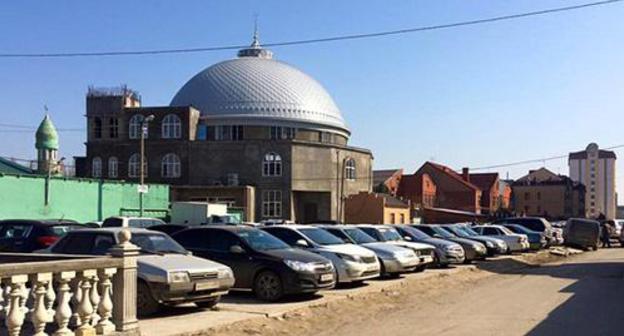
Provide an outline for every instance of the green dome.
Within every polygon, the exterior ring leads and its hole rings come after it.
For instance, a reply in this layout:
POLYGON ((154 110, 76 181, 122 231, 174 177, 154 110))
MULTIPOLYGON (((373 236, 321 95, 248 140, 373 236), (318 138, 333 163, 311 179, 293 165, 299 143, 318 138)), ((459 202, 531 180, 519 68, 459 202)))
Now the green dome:
POLYGON ((38 149, 58 150, 59 147, 58 136, 56 129, 48 115, 47 114, 40 124, 36 132, 36 142, 35 146, 38 149))

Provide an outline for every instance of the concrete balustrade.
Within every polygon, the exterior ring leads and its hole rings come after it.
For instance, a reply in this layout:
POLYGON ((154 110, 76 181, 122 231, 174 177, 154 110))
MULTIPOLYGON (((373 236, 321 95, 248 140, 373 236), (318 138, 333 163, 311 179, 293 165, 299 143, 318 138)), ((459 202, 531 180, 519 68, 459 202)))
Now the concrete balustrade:
POLYGON ((140 335, 136 313, 136 257, 139 249, 130 243, 130 232, 122 231, 119 237, 120 244, 111 249, 111 256, 99 257, 6 253, 0 253, 0 335, 16 336, 23 335, 48 336, 63 336, 74 335, 78 336, 97 335, 140 335))

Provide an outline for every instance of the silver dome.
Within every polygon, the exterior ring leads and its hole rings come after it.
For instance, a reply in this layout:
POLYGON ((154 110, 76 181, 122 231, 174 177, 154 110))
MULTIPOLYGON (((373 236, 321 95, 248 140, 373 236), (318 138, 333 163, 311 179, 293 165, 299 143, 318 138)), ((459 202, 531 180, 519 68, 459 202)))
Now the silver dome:
POLYGON ((270 51, 260 48, 256 40, 249 49, 244 49, 239 52, 239 58, 218 63, 207 68, 193 77, 180 89, 171 102, 170 106, 193 106, 199 110, 204 118, 208 119, 213 124, 269 125, 312 128, 336 132, 349 136, 349 131, 338 108, 329 94, 316 80, 299 70, 285 63, 273 59, 270 51))

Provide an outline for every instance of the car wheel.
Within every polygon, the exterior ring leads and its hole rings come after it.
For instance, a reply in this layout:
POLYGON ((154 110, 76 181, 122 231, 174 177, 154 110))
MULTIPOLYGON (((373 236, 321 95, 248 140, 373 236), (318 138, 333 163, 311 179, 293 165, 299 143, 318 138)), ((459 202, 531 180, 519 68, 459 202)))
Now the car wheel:
POLYGON ((282 282, 279 276, 275 273, 271 271, 262 271, 256 278, 254 284, 254 291, 257 297, 263 300, 268 301, 276 301, 280 299, 283 295, 283 287, 282 282))
POLYGON ((148 285, 143 281, 139 281, 137 285, 137 314, 140 316, 148 316, 156 313, 160 308, 160 304, 154 299, 150 289, 148 285))
POLYGON ((199 308, 206 309, 210 309, 216 306, 220 300, 220 296, 210 300, 195 302, 195 303, 199 308))
POLYGON ((419 267, 418 265, 414 271, 415 272, 417 273, 422 272, 427 268, 427 265, 419 265, 419 267))

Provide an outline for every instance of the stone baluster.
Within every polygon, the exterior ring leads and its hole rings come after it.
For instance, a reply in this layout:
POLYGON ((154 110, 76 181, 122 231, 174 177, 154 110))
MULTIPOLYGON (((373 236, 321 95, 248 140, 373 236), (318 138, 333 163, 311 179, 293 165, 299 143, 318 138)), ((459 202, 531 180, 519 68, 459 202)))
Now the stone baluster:
POLYGON ((113 321, 116 327, 116 331, 130 333, 139 333, 138 321, 136 317, 137 275, 137 256, 140 249, 130 242, 131 234, 129 230, 121 230, 118 235, 118 242, 120 243, 109 250, 110 254, 116 258, 122 258, 122 265, 114 276, 113 281, 113 321))
POLYGON ((22 305, 24 289, 23 288, 28 279, 28 275, 15 275, 10 277, 10 284, 11 290, 9 296, 9 306, 6 315, 5 324, 8 330, 8 336, 19 336, 25 317, 24 307, 22 305))
POLYGON ((48 290, 48 286, 51 282, 52 278, 52 273, 38 273, 33 275, 31 280, 32 286, 31 292, 33 297, 33 306, 30 316, 30 320, 34 329, 34 336, 47 336, 47 333, 44 332, 46 324, 49 320, 49 316, 45 301, 48 290))
POLYGON ((100 316, 100 319, 97 324, 96 327, 97 334, 104 335, 114 332, 115 328, 114 324, 111 321, 113 307, 112 296, 112 284, 111 279, 118 270, 114 268, 107 268, 100 271, 99 276, 101 280, 100 282, 101 290, 101 299, 97 310, 100 316))
POLYGON ((54 281, 50 281, 48 284, 46 294, 45 296, 46 308, 48 315, 48 321, 46 322, 53 322, 54 320, 54 316, 55 312, 53 308, 54 303, 56 299, 56 294, 54 288, 54 281))
POLYGON ((83 292, 81 288, 81 281, 79 277, 77 277, 72 280, 70 285, 74 292, 71 298, 71 306, 73 307, 73 311, 72 316, 70 320, 70 326, 75 327, 81 325, 80 317, 78 313, 78 307, 82 299, 83 292))
POLYGON ((80 324, 76 331, 76 336, 90 336, 95 334, 95 330, 90 323, 92 315, 94 310, 91 301, 90 293, 92 289, 91 281, 96 275, 96 270, 86 270, 81 273, 80 287, 82 291, 81 299, 78 305, 77 310, 80 320, 80 324))
POLYGON ((101 299, 99 292, 99 279, 97 273, 92 279, 92 287, 90 291, 90 297, 91 303, 93 307, 93 313, 91 316, 91 325, 95 327, 100 320, 100 316, 97 310, 99 306, 101 299))
MULTIPOLYGON (((7 303, 5 299, 5 293, 8 287, 9 286, 5 284, 4 288, 0 287, 0 321, 3 321, 5 317, 5 315, 7 303)), ((3 283, 1 277, 0 280, 0 284, 2 284, 3 283)))
POLYGON ((72 271, 61 272, 57 275, 58 287, 58 298, 56 311, 54 316, 58 327, 57 331, 54 334, 54 336, 69 336, 74 334, 68 327, 72 314, 72 310, 70 305, 70 301, 72 298, 70 283, 75 277, 76 273, 72 271))

